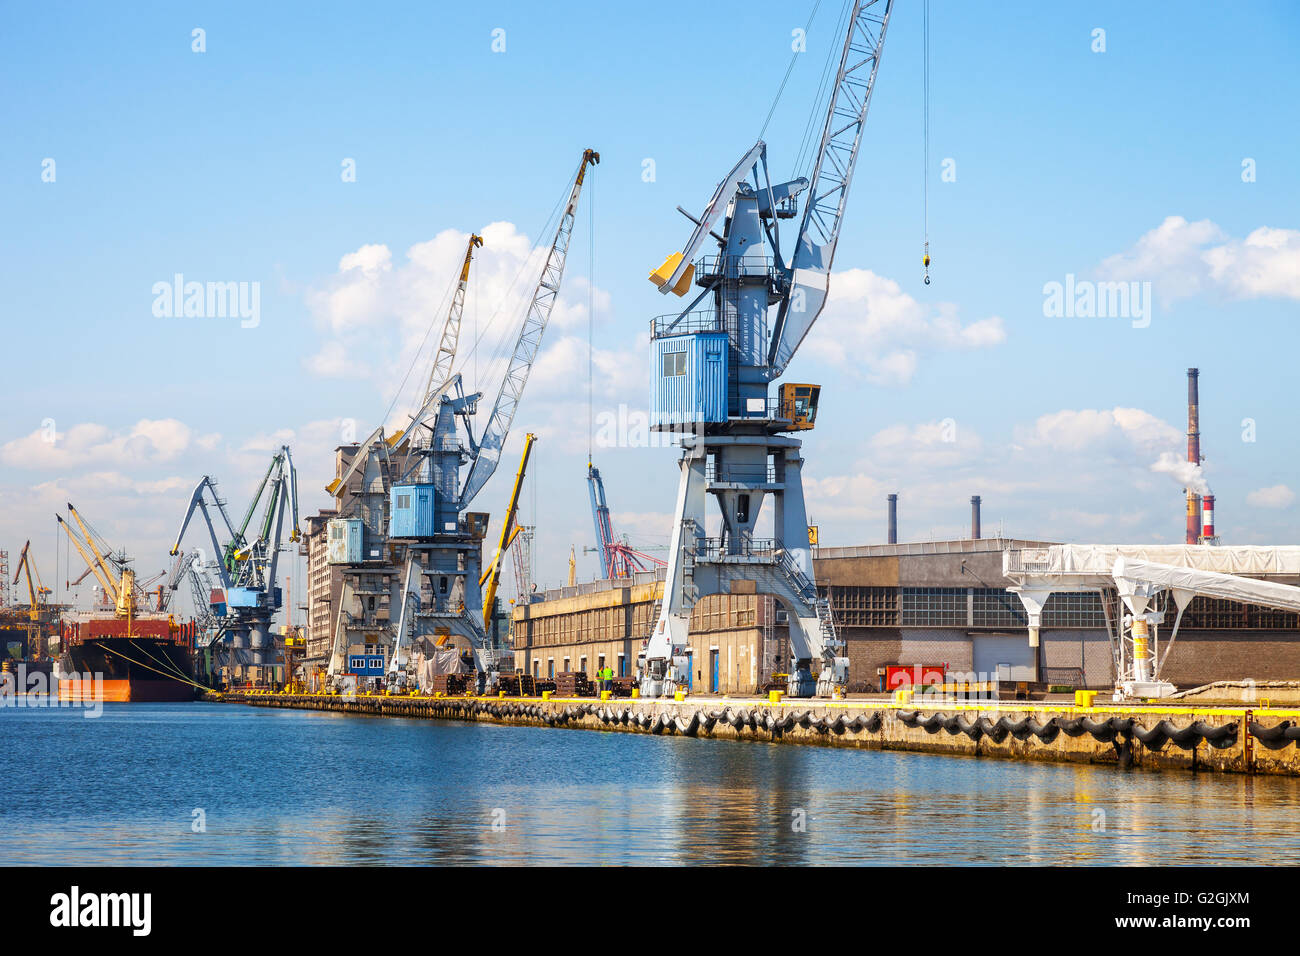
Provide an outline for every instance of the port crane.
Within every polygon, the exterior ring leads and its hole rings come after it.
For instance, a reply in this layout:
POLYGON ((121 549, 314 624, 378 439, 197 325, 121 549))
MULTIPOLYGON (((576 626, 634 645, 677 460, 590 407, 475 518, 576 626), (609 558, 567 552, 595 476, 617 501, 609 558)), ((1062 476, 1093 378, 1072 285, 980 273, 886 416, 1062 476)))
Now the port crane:
MULTIPOLYGON (((483 540, 486 534, 488 514, 467 510, 497 466, 561 285, 578 202, 588 166, 599 164, 599 153, 587 148, 581 159, 491 410, 477 439, 473 427, 482 393, 466 393, 461 375, 454 372, 440 382, 436 363, 424 401, 405 428, 385 439, 381 426, 368 442, 382 445, 377 454, 368 453, 363 488, 384 487, 385 472, 388 478, 387 527, 373 539, 378 548, 405 549, 405 563, 400 579, 397 634, 387 672, 407 669, 414 661, 401 658, 400 650, 410 630, 411 647, 422 655, 458 636, 469 644, 481 686, 494 682, 500 649, 491 645, 486 632, 480 586, 483 540), (380 484, 369 486, 373 475, 380 484), (461 469, 468 468, 462 483, 461 469)), ((331 679, 341 677, 349 645, 349 600, 341 601, 328 673, 331 679)), ((356 461, 330 487, 331 493, 342 494, 359 468, 356 461)), ((460 325, 459 302, 454 299, 448 323, 460 325)))
MULTIPOLYGON (((237 528, 233 525, 213 477, 204 475, 195 487, 170 553, 178 556, 186 532, 196 511, 202 516, 216 559, 210 567, 218 576, 227 617, 221 630, 223 655, 230 666, 273 666, 276 662, 276 650, 270 622, 282 605, 282 591, 277 585, 278 565, 287 511, 290 522, 288 540, 295 543, 300 537, 296 474, 288 445, 283 445, 274 454, 237 528), (221 521, 219 527, 213 520, 213 511, 221 521), (261 507, 260 521, 253 522, 261 507)), ((206 603, 212 606, 214 593, 210 591, 206 603)))
POLYGON ((603 481, 598 468, 589 460, 587 474, 589 495, 597 544, 595 549, 600 557, 602 575, 609 579, 630 577, 633 572, 647 570, 648 566, 666 566, 665 561, 632 548, 627 539, 619 540, 614 532, 603 481))
POLYGON ((824 308, 834 258, 892 8, 892 0, 854 0, 810 175, 774 184, 769 174, 766 142, 758 140, 725 175, 698 217, 682 210, 695 227, 686 244, 649 275, 661 293, 684 296, 696 285, 700 290, 684 310, 652 320, 650 349, 652 428, 681 436, 680 479, 663 597, 639 664, 642 696, 664 696, 688 685, 686 652, 691 610, 700 596, 725 591, 734 579, 756 580, 759 592, 772 595, 789 610, 792 666, 786 690, 792 697, 829 696, 847 683, 848 663, 827 602, 816 586, 803 493, 801 443, 789 433, 813 428, 821 388, 814 385, 782 384, 773 398, 768 385, 780 378, 824 308), (755 538, 755 526, 765 499, 772 498, 774 539, 755 538), (721 535, 706 537, 706 504, 712 497, 721 513, 721 535), (783 247, 781 221, 797 222, 795 235, 783 247), (718 244, 715 252, 695 258, 710 239, 718 244))
POLYGON ((510 548, 523 529, 517 521, 519 499, 527 466, 536 437, 533 433, 526 433, 524 441, 524 447, 505 515, 502 522, 500 539, 492 560, 488 568, 480 579, 480 585, 488 584, 484 593, 483 608, 484 621, 488 620, 496 598, 501 568, 506 550, 510 548))
POLYGON ((30 657, 44 657, 44 641, 40 636, 40 622, 42 615, 49 610, 48 600, 52 590, 44 586, 30 553, 30 539, 24 543, 15 571, 12 583, 16 587, 22 577, 26 577, 29 607, 27 613, 29 622, 25 627, 27 635, 27 652, 30 657))
POLYGON ((115 616, 129 619, 136 614, 142 602, 142 595, 129 559, 124 552, 114 553, 102 537, 90 527, 73 504, 68 502, 67 509, 77 527, 77 531, 57 513, 56 520, 100 584, 105 601, 113 606, 115 616))

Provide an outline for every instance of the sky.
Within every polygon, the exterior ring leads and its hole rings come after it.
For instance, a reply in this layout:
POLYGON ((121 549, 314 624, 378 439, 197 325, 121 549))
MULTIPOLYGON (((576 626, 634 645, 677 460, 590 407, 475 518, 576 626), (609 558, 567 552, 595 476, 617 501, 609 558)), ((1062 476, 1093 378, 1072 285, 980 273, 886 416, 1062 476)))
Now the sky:
MULTIPOLYGON (((666 3, 653 8, 606 3, 150 4, 0 4, 0 289, 8 385, 0 435, 0 545, 15 561, 25 539, 58 598, 83 568, 60 538, 53 516, 70 500, 145 576, 162 570, 195 482, 209 474, 240 512, 278 445, 292 446, 304 515, 326 506, 336 445, 403 420, 424 380, 469 233, 484 235, 472 273, 458 367, 472 387, 494 397, 562 198, 587 146, 603 158, 584 188, 561 293, 497 473, 473 504, 500 520, 526 430, 537 434, 521 517, 536 528, 537 581, 562 584, 573 546, 580 580, 597 575, 585 477, 588 448, 604 476, 616 531, 651 554, 667 545, 678 472, 673 449, 649 446, 635 425, 648 403, 648 320, 675 307, 645 279, 691 231, 676 205, 698 213, 718 181, 762 133, 777 180, 807 172, 799 146, 821 120, 817 91, 828 53, 839 46, 840 1, 666 3), (181 282, 236 283, 247 305, 243 315, 173 315, 171 290, 181 282)), ((903 541, 966 535, 971 494, 982 495, 985 533, 1056 541, 1179 542, 1185 482, 1204 482, 1217 495, 1217 530, 1226 544, 1294 543, 1300 530, 1294 390, 1300 279, 1300 73, 1294 65, 1300 10, 1291 2, 1244 2, 1212 20, 1176 3, 930 3, 929 164, 924 152, 922 3, 899 0, 893 12, 834 265, 830 301, 784 378, 823 385, 819 426, 804 435, 809 515, 826 547, 882 542, 887 494, 897 491, 903 541), (1201 368, 1203 470, 1185 474, 1186 368, 1201 368), (1136 292, 1127 309, 1088 309, 1078 290, 1115 281, 1136 292), (927 231, 933 263, 925 286, 920 261, 927 231), (1053 289, 1071 289, 1071 308, 1053 306, 1053 289)))

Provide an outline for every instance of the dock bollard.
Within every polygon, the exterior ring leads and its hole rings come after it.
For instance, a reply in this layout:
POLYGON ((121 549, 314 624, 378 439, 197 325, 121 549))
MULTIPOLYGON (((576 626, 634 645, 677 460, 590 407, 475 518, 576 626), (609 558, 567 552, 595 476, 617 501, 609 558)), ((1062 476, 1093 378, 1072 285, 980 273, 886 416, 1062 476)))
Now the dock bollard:
POLYGON ((779 704, 784 696, 784 692, 779 690, 770 690, 768 694, 768 699, 770 704, 779 704))
POLYGON ((674 692, 674 700, 678 702, 684 701, 686 697, 686 693, 684 691, 678 690, 674 692))
POLYGON ((1097 692, 1089 690, 1075 690, 1075 707, 1092 708, 1097 692))
POLYGON ((608 701, 612 695, 610 691, 606 690, 600 692, 600 701, 608 701))
POLYGON ((909 704, 912 699, 913 691, 910 689, 896 689, 894 695, 894 704, 909 704))
POLYGON ((631 691, 631 699, 639 699, 640 695, 639 692, 639 688, 633 688, 631 691))
POLYGON ((549 701, 552 695, 552 691, 547 690, 542 692, 542 699, 545 701, 549 701))

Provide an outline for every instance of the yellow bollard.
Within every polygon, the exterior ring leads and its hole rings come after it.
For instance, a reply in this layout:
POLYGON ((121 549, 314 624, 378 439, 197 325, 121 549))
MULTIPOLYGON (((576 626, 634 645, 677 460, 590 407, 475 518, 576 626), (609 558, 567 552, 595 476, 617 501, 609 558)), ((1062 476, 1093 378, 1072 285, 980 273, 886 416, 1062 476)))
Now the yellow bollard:
POLYGON ((678 690, 674 692, 674 700, 678 702, 684 701, 686 697, 686 693, 684 691, 678 690))
POLYGON ((639 688, 633 688, 631 692, 631 699, 639 699, 639 688))
POLYGON ((612 693, 607 690, 600 692, 600 701, 607 701, 611 699, 612 693))
POLYGON ((506 696, 506 692, 504 691, 499 691, 498 694, 498 699, 504 699, 506 696))
POLYGON ((913 691, 910 689, 896 689, 894 695, 894 704, 909 704, 912 699, 913 691))
POLYGON ((547 690, 542 692, 542 699, 545 701, 549 701, 552 696, 552 691, 547 690))
POLYGON ((1090 708, 1094 705, 1094 700, 1097 694, 1097 691, 1087 690, 1075 690, 1075 707, 1090 708))
POLYGON ((769 703, 774 704, 780 704, 785 692, 778 690, 769 690, 768 697, 769 703))

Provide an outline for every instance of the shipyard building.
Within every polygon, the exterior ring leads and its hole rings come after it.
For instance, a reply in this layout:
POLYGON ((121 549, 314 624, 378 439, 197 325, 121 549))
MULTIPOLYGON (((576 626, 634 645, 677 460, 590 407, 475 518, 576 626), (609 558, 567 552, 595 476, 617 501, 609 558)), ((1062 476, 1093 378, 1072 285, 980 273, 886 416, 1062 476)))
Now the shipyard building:
MULTIPOLYGON (((1109 627, 1119 612, 1118 594, 1103 591, 1053 594, 1044 608, 1037 647, 1031 645, 1025 612, 1002 569, 1004 550, 1047 547, 1051 542, 998 538, 965 539, 816 549, 814 558, 817 584, 828 599, 850 663, 849 692, 878 691, 890 665, 945 667, 949 674, 978 674, 984 680, 1079 688, 1110 688, 1116 681, 1109 627)), ((606 664, 622 675, 632 674, 652 625, 662 585, 662 570, 541 592, 533 603, 513 609, 515 668, 542 677, 572 669, 592 673, 606 664)), ((1198 596, 1190 602, 1161 674, 1180 688, 1221 680, 1287 680, 1300 678, 1300 614, 1198 596)), ((733 581, 730 593, 701 598, 692 611, 690 644, 691 690, 696 693, 751 694, 760 692, 788 663, 785 611, 772 598, 757 594, 751 582, 733 581)))

